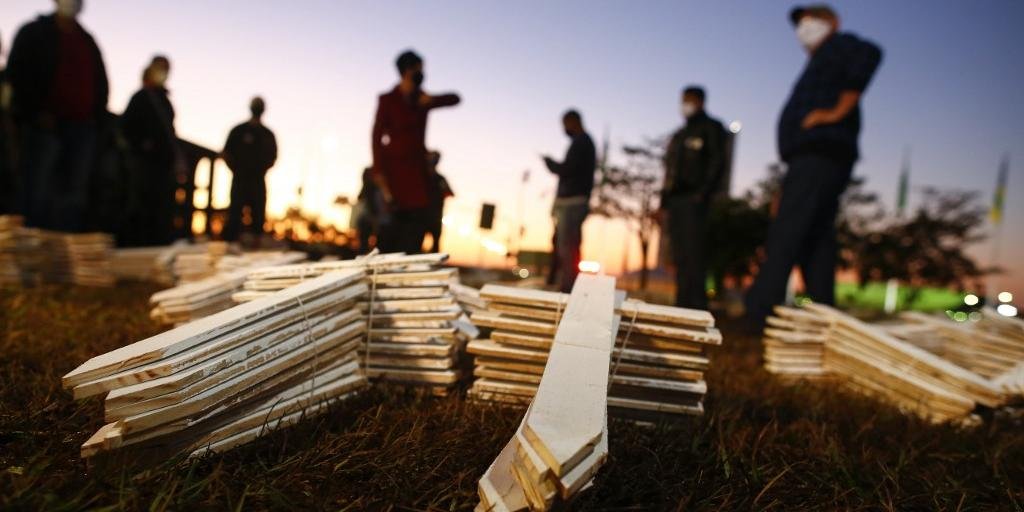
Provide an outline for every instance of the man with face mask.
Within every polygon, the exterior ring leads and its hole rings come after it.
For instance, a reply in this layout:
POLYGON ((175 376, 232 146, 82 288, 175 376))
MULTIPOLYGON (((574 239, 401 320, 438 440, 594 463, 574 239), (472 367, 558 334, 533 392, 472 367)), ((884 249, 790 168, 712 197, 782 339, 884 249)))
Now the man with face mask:
POLYGON ((12 110, 19 134, 21 150, 20 171, 23 188, 18 194, 27 225, 67 231, 79 231, 86 228, 90 178, 96 157, 97 124, 106 110, 109 88, 103 59, 95 40, 76 20, 83 7, 82 0, 55 0, 55 14, 42 16, 22 27, 17 33, 8 60, 8 76, 12 89, 12 110))
POLYGON ((701 87, 690 86, 684 89, 681 104, 685 125, 672 136, 665 155, 665 181, 662 193, 660 217, 667 218, 672 257, 676 268, 676 306, 707 310, 705 243, 707 218, 711 201, 723 175, 726 161, 726 134, 722 124, 705 112, 705 92, 701 87))
POLYGON ((157 54, 143 72, 142 88, 133 95, 121 118, 122 131, 128 143, 132 159, 131 183, 128 188, 130 197, 128 227, 119 242, 124 245, 164 245, 173 241, 175 230, 173 223, 176 189, 187 182, 182 151, 175 132, 174 123, 175 114, 166 85, 170 69, 169 58, 157 54))
POLYGON ((747 297, 748 316, 759 325, 773 307, 784 300, 789 275, 794 265, 799 264, 807 293, 813 301, 833 305, 837 248, 835 226, 840 196, 848 184, 854 163, 859 157, 858 140, 861 122, 859 103, 881 60, 881 50, 875 45, 849 33, 839 32, 839 16, 826 4, 794 8, 789 15, 799 41, 810 56, 781 114, 778 127, 778 150, 788 169, 783 182, 777 216, 769 231, 766 247, 766 258, 747 297))
POLYGON ((428 113, 435 108, 457 105, 461 99, 455 94, 430 95, 422 90, 424 78, 422 58, 411 50, 401 54, 396 62, 401 81, 391 91, 380 96, 372 133, 373 175, 391 212, 391 223, 379 234, 378 247, 384 252, 420 253, 429 224, 433 182, 428 167, 425 139, 428 113))
POLYGON ((562 162, 558 162, 547 156, 542 157, 546 167, 559 178, 552 213, 555 223, 555 250, 557 254, 558 274, 560 281, 560 290, 565 293, 570 293, 579 271, 578 266, 581 259, 582 226, 589 213, 589 202, 594 183, 596 164, 596 148, 591 137, 584 128, 581 115, 575 110, 569 110, 563 116, 562 121, 564 132, 572 141, 562 162))
POLYGON ((263 233, 266 201, 266 174, 276 161, 277 155, 277 146, 275 137, 272 131, 262 124, 262 116, 265 110, 265 104, 262 98, 254 97, 250 104, 251 119, 231 129, 223 151, 224 160, 232 171, 231 200, 227 225, 224 238, 230 241, 238 240, 240 232, 244 230, 254 235, 257 246, 263 233), (247 207, 250 215, 244 215, 247 207), (249 221, 247 226, 245 220, 249 221))

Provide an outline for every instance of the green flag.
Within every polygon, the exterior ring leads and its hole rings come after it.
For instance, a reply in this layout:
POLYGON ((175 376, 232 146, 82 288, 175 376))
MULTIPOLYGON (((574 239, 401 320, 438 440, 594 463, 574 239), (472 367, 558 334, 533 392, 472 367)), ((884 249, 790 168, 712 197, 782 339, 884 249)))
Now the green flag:
POLYGON ((991 209, 990 212, 990 218, 993 224, 1000 224, 1002 220, 1005 203, 1005 196, 1008 178, 1009 165, 1009 161, 1008 157, 1004 157, 1001 163, 991 209))

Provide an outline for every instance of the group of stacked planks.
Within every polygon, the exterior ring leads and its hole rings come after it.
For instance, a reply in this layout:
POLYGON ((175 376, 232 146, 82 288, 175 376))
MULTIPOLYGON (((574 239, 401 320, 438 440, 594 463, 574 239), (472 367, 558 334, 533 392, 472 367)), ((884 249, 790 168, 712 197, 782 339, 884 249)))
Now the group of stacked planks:
POLYGON ((225 241, 216 241, 202 244, 205 250, 201 252, 186 252, 177 255, 172 264, 172 271, 178 283, 186 283, 198 281, 217 274, 217 263, 231 250, 231 246, 225 241))
POLYGON ((347 269, 361 269, 367 273, 368 295, 358 304, 367 319, 366 343, 359 350, 367 360, 367 374, 370 378, 424 386, 439 395, 447 394, 458 382, 460 375, 457 365, 466 336, 457 324, 462 312, 450 290, 450 283, 458 279, 457 269, 441 267, 447 259, 447 254, 402 255, 398 254, 373 254, 353 260, 287 265, 255 269, 249 273, 243 290, 233 295, 236 301, 243 302, 255 299, 326 273, 347 269))
MULTIPOLYGON (((617 331, 617 342, 613 350, 612 383, 607 400, 614 411, 637 417, 660 413, 703 414, 703 398, 707 390, 704 374, 710 364, 705 347, 721 344, 722 338, 709 312, 649 304, 635 300, 624 300, 616 303, 616 313, 621 316, 617 331)), ((470 342, 466 351, 474 355, 474 382, 468 394, 474 399, 523 405, 535 394, 551 350, 552 342, 569 297, 562 293, 526 289, 488 284, 479 291, 486 304, 486 310, 473 313, 472 322, 479 327, 490 330, 488 337, 470 342)))
POLYGON ((771 333, 766 332, 766 363, 771 350, 773 359, 768 371, 779 372, 777 347, 769 348, 769 344, 780 339, 804 340, 813 338, 817 344, 824 325, 823 355, 820 368, 814 365, 816 355, 800 360, 780 373, 797 377, 803 370, 816 377, 823 373, 855 391, 884 400, 926 419, 937 422, 971 420, 975 406, 996 407, 1005 400, 997 386, 987 379, 919 347, 898 338, 880 326, 868 324, 828 306, 808 303, 802 310, 777 309, 778 318, 769 322, 771 333))
POLYGON ((32 260, 33 254, 37 259, 42 254, 38 251, 39 239, 29 235, 36 230, 30 230, 23 227, 23 218, 15 215, 0 215, 0 284, 26 284, 32 281, 35 276, 34 270, 37 266, 32 260))
POLYGON ((367 325, 356 303, 366 294, 365 275, 357 269, 316 277, 291 288, 227 310, 90 359, 63 377, 63 384, 77 399, 105 394, 105 424, 81 448, 83 458, 127 446, 155 454, 201 454, 208 450, 222 451, 255 439, 269 429, 285 426, 323 411, 333 401, 348 397, 366 385, 366 379, 360 371, 356 353, 367 325))
MULTIPOLYGON (((150 303, 154 306, 150 314, 153 319, 165 325, 180 325, 227 309, 236 304, 232 296, 242 288, 249 270, 257 266, 270 265, 282 265, 304 260, 305 254, 298 252, 267 252, 248 253, 242 256, 248 264, 238 265, 231 270, 221 271, 197 281, 187 282, 171 288, 157 292, 151 296, 150 303)), ((178 255, 178 259, 194 254, 186 253, 178 255)))
POLYGON ((767 370, 778 375, 810 379, 825 377, 827 373, 824 368, 825 344, 827 340, 830 324, 828 319, 800 309, 782 306, 775 306, 775 316, 767 317, 764 332, 764 365, 767 370))
MULTIPOLYGON (((1016 366, 1024 364, 1024 320, 1002 316, 991 308, 982 308, 976 321, 958 322, 942 317, 913 312, 904 313, 900 317, 907 322, 896 327, 894 334, 920 346, 960 366, 988 379, 1013 382, 1012 377, 1003 377, 1008 374, 1013 375, 1016 366), (934 340, 926 345, 921 343, 922 339, 934 340)), ((1003 390, 1010 395, 1024 395, 1024 394, 1011 388, 1003 390)))
POLYGON ((160 265, 161 260, 170 252, 174 250, 174 246, 166 246, 134 247, 117 249, 113 251, 111 268, 117 280, 127 280, 147 282, 153 282, 169 286, 174 286, 174 277, 168 265, 160 265))
POLYGON ((476 511, 548 510, 566 501, 588 485, 608 456, 608 432, 607 425, 609 372, 619 319, 615 309, 622 302, 622 294, 615 291, 615 279, 610 277, 585 274, 579 276, 557 325, 534 397, 514 435, 481 478, 478 485, 479 502, 476 511))

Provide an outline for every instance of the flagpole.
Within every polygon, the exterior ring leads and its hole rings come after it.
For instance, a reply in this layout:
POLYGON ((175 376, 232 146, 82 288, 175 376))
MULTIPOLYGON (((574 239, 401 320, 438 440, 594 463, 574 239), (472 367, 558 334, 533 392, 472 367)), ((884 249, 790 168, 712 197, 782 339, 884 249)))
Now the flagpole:
MULTIPOLYGON (((1009 154, 1003 156, 997 180, 997 184, 993 200, 993 204, 990 214, 990 219, 994 224, 992 250, 990 261, 990 268, 993 270, 997 269, 1001 247, 1001 242, 1003 230, 1003 211, 1005 207, 1004 203, 1009 171, 1009 154)), ((990 295, 995 298, 998 294, 999 274, 997 271, 993 271, 990 283, 991 288, 986 295, 990 295)))

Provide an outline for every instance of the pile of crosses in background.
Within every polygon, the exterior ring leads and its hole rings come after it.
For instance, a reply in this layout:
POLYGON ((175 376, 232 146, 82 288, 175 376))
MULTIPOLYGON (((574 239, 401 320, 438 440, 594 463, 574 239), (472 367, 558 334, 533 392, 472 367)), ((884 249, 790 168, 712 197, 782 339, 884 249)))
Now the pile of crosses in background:
POLYGON ((869 324, 828 306, 810 304, 801 309, 778 307, 765 330, 765 368, 772 372, 786 377, 835 379, 847 387, 894 404, 900 408, 935 422, 953 421, 976 422, 978 418, 974 413, 978 406, 994 408, 1024 396, 1024 366, 1024 320, 1002 317, 993 311, 985 310, 981 320, 970 324, 914 313, 904 314, 900 323, 869 324))
MULTIPOLYGON (((722 338, 710 312, 648 304, 637 300, 626 300, 618 302, 616 311, 622 319, 616 323, 617 339, 613 352, 612 384, 606 400, 613 411, 640 418, 662 413, 703 414, 703 398, 707 390, 704 374, 709 364, 706 347, 721 344, 722 338)), ((567 294, 494 285, 488 284, 479 291, 485 308, 472 314, 474 325, 489 331, 486 338, 470 341, 467 351, 475 356, 474 381, 469 395, 476 400, 525 405, 535 395, 551 351, 553 340, 569 299, 567 294)))
POLYGON ((358 305, 367 292, 363 271, 349 270, 313 278, 276 294, 238 306, 91 359, 63 377, 63 383, 78 399, 106 393, 104 403, 106 424, 81 446, 83 458, 127 446, 155 456, 225 450, 252 440, 268 430, 291 424, 324 411, 335 400, 350 396, 367 384, 358 364, 357 353, 367 326, 358 305))
POLYGON ((358 269, 366 272, 369 293, 358 305, 367 319, 366 343, 359 349, 362 356, 367 359, 367 374, 370 378, 425 386, 435 394, 444 395, 453 389, 461 377, 457 365, 467 339, 474 337, 475 329, 467 322, 458 320, 464 315, 450 288, 458 279, 458 269, 441 267, 447 259, 447 254, 402 255, 398 254, 373 254, 353 260, 277 266, 257 269, 250 271, 241 291, 234 295, 236 301, 243 302, 263 297, 323 274, 346 269, 358 269))
POLYGON ((16 284, 63 283, 87 286, 112 286, 115 281, 110 262, 113 244, 112 236, 102 233, 64 233, 24 227, 20 216, 0 215, 0 283, 16 284))
POLYGON ((153 294, 149 300, 152 305, 151 318, 165 325, 180 325, 228 309, 236 303, 231 297, 240 290, 250 269, 271 265, 282 265, 303 261, 306 256, 303 252, 258 251, 227 255, 223 242, 203 244, 205 251, 200 253, 190 251, 180 252, 174 257, 174 268, 181 270, 177 262, 183 259, 203 262, 201 271, 189 271, 184 274, 175 273, 182 279, 177 286, 153 294))

